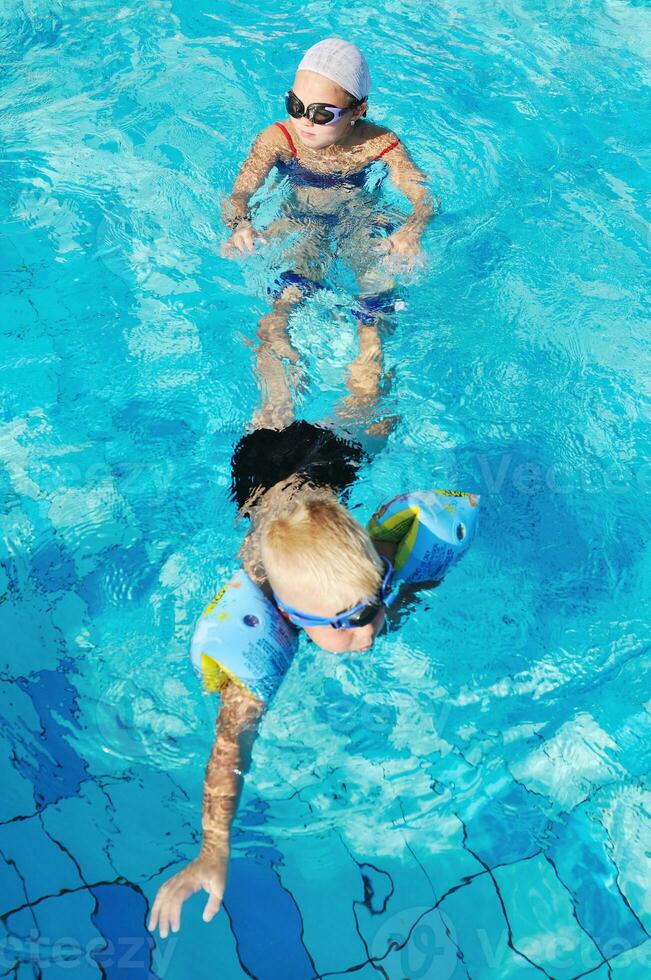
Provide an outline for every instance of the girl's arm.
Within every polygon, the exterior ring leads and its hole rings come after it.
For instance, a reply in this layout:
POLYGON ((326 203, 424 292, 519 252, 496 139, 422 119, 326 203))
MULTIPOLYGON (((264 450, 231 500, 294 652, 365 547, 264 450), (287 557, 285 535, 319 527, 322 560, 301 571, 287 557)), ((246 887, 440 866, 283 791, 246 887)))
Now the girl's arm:
MULTIPOLYGON (((413 211, 395 235, 413 239, 417 244, 427 224, 434 212, 433 199, 426 182, 426 175, 416 167, 402 143, 400 143, 382 158, 388 166, 391 178, 396 187, 405 195, 412 205, 413 211)), ((390 236, 390 240, 395 236, 390 236)))
POLYGON ((230 855, 230 828, 238 806, 244 777, 249 768, 252 748, 258 725, 265 706, 233 682, 229 682, 220 690, 221 706, 217 720, 217 732, 205 774, 202 814, 202 845, 198 857, 164 884, 159 890, 153 905, 148 927, 152 931, 159 927, 161 938, 166 938, 170 929, 177 933, 180 927, 182 905, 186 899, 203 888, 210 894, 203 915, 204 922, 210 921, 219 910, 225 886, 230 855))
POLYGON ((276 125, 271 125, 261 132, 256 139, 247 158, 242 166, 236 179, 231 193, 224 201, 222 207, 222 221, 234 232, 243 221, 249 220, 249 202, 251 197, 262 184, 277 161, 283 148, 282 138, 276 125))

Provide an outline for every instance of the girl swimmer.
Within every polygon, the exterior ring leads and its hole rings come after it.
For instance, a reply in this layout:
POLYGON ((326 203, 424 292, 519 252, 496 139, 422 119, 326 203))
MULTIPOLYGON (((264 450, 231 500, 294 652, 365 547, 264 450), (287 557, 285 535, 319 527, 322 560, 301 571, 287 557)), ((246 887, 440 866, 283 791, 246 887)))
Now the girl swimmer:
POLYGON ((379 317, 396 309, 393 277, 379 259, 387 253, 409 264, 419 255, 421 237, 434 208, 423 175, 414 165, 395 132, 365 120, 371 83, 367 62, 356 45, 331 36, 310 48, 301 61, 292 87, 286 94, 287 120, 273 123, 259 134, 222 209, 223 218, 232 233, 223 250, 227 256, 245 255, 272 236, 287 236, 300 231, 296 243, 285 250, 285 268, 270 291, 275 299, 272 310, 259 321, 258 370, 265 389, 272 391, 274 404, 285 406, 279 415, 263 411, 258 422, 280 426, 292 418, 291 400, 279 357, 295 363, 299 357, 286 332, 291 309, 318 289, 334 257, 341 257, 355 274, 359 293, 352 311, 358 322, 360 354, 350 368, 346 409, 351 415, 372 407, 378 393, 381 376, 381 347, 376 325, 379 317), (273 222, 262 236, 251 223, 250 199, 274 167, 291 182, 293 197, 281 218, 273 222), (378 210, 373 194, 364 188, 371 165, 378 160, 385 164, 395 185, 412 204, 412 214, 398 227, 392 226, 389 217, 378 210))

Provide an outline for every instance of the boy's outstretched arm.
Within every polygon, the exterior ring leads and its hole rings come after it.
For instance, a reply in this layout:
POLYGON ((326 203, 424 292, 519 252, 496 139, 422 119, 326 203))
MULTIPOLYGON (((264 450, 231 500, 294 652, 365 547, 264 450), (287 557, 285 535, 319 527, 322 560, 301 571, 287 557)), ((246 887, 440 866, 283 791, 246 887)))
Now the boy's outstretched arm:
POLYGON ((153 932, 158 926, 161 938, 166 938, 169 931, 179 932, 182 906, 186 899, 203 888, 209 895, 203 914, 204 921, 209 922, 219 910, 226 882, 230 851, 230 827, 239 803, 244 776, 249 768, 252 748, 258 725, 265 706, 232 682, 228 682, 221 690, 221 706, 217 720, 217 733, 205 774, 202 814, 202 845, 198 857, 164 884, 157 893, 147 927, 153 932))
POLYGON ((389 169, 391 179, 395 186, 405 195, 412 205, 412 212, 402 226, 387 239, 389 251, 412 253, 418 250, 421 237, 427 224, 434 213, 434 207, 432 195, 427 185, 427 176, 415 166, 403 144, 400 144, 383 157, 389 169))
POLYGON ((236 249, 240 252, 254 251, 254 237, 261 237, 252 227, 249 216, 249 199, 262 184, 277 161, 283 148, 278 128, 272 125, 263 130, 255 140, 248 156, 244 162, 235 181, 230 195, 224 199, 221 211, 223 223, 231 230, 232 234, 224 249, 227 255, 236 249))

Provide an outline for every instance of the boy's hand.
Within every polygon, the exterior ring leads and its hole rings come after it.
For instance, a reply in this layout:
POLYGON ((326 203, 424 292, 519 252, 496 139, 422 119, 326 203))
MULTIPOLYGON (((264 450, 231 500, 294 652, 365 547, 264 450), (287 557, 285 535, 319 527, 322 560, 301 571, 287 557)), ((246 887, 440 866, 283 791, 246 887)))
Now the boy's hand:
POLYGON ((231 258, 238 254, 245 255, 243 254, 254 252, 256 240, 261 244, 267 244, 266 240, 259 232, 254 229, 249 221, 244 220, 238 226, 226 243, 221 247, 222 255, 227 258, 231 258))
POLYGON ((154 931, 158 925, 161 938, 167 938, 170 927, 172 932, 178 932, 180 928, 182 906, 186 899, 203 888, 210 894, 203 913, 203 920, 208 923, 217 913, 221 905, 226 879, 230 850, 227 841, 219 853, 212 853, 208 856, 201 854, 187 866, 162 885, 155 898, 148 925, 149 931, 154 931))

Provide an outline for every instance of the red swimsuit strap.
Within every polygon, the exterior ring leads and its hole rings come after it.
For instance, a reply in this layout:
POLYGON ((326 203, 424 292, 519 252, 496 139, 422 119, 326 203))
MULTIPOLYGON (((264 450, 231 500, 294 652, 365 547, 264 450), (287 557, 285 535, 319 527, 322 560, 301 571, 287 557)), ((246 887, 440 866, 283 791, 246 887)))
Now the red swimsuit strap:
MULTIPOLYGON (((275 122, 274 125, 278 127, 283 133, 291 151, 293 157, 297 157, 297 151, 291 136, 288 130, 284 124, 280 122, 275 122)), ((400 144, 400 139, 397 138, 381 151, 374 159, 378 160, 393 149, 400 144)))
POLYGON ((396 138, 393 142, 380 152, 374 159, 377 160, 392 150, 400 144, 400 139, 396 138))
POLYGON ((279 122, 275 122, 274 125, 278 127, 283 133, 291 150, 292 156, 297 158, 297 151, 290 134, 284 124, 279 122))

